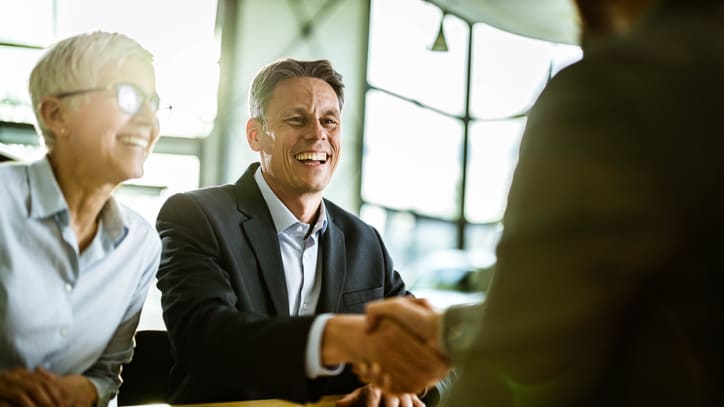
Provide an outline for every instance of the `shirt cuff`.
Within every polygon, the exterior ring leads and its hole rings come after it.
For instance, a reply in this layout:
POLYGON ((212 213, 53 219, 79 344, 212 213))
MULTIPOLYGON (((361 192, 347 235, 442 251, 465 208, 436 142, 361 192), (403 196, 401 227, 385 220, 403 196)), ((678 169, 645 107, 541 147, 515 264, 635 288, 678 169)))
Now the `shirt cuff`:
POLYGON ((318 315, 314 320, 309 331, 306 349, 305 362, 307 378, 315 379, 321 376, 334 376, 338 375, 344 370, 345 364, 327 367, 322 364, 321 353, 322 338, 327 321, 334 315, 330 313, 318 315))
POLYGON ((96 407, 105 407, 109 405, 110 400, 116 396, 117 390, 117 386, 101 378, 95 377, 86 376, 87 379, 92 383, 96 390, 97 394, 97 400, 96 407))

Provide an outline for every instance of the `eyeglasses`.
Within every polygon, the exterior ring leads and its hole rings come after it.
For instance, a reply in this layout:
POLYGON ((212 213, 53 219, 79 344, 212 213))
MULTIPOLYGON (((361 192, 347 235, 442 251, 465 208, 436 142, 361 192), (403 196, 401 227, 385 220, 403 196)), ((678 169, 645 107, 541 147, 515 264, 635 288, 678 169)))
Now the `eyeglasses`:
POLYGON ((158 111, 160 104, 159 96, 155 93, 151 96, 147 96, 144 91, 134 84, 126 83, 117 83, 106 86, 89 89, 74 91, 60 93, 53 96, 62 98, 74 96, 92 92, 114 90, 118 106, 124 112, 133 115, 139 111, 145 102, 148 102, 151 108, 154 113, 158 111))

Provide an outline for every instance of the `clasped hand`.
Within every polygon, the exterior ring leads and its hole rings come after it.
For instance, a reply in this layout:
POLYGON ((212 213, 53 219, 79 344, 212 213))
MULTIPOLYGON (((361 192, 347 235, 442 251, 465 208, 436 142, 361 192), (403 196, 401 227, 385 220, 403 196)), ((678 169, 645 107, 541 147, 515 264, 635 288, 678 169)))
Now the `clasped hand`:
POLYGON ((30 370, 18 367, 0 372, 0 407, 85 407, 93 405, 96 400, 96 390, 86 377, 78 375, 59 376, 41 368, 30 370))
POLYGON ((354 371, 362 381, 372 384, 388 394, 421 393, 447 375, 450 369, 449 362, 438 341, 439 328, 441 316, 431 308, 425 300, 403 297, 371 302, 366 306, 367 330, 367 343, 370 348, 371 359, 361 360, 354 364, 354 371))

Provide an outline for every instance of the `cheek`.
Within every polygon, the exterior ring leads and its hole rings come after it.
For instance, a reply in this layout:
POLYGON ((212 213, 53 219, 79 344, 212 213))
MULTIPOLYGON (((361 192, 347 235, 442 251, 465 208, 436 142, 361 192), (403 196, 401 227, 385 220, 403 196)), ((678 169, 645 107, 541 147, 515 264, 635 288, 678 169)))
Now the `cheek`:
POLYGON ((89 111, 84 117, 84 118, 79 125, 81 131, 98 135, 116 134, 128 120, 121 115, 117 114, 109 114, 106 112, 89 111))

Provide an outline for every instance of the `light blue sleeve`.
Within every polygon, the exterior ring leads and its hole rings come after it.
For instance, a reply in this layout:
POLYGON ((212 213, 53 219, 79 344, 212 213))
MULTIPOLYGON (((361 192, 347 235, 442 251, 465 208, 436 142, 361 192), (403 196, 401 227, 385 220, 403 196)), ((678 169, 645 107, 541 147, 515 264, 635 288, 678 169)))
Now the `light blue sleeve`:
POLYGON ((83 373, 96 388, 98 396, 97 407, 105 407, 116 395, 121 384, 120 374, 122 365, 130 362, 133 355, 135 332, 139 322, 143 305, 146 299, 150 285, 156 274, 160 260, 161 246, 159 239, 153 241, 154 248, 151 256, 127 309, 123 322, 119 325, 100 358, 87 370, 83 373))
POLYGON ((323 365, 321 361, 321 352, 322 338, 327 321, 334 315, 329 313, 327 314, 321 314, 315 318, 311 326, 308 337, 305 357, 306 373, 308 378, 315 379, 321 376, 334 376, 338 375, 344 370, 345 364, 341 364, 331 369, 323 365))

